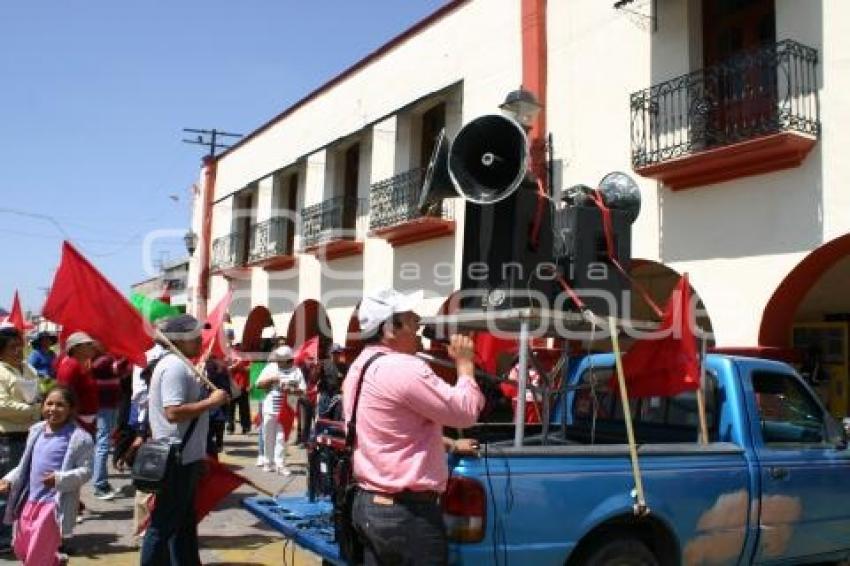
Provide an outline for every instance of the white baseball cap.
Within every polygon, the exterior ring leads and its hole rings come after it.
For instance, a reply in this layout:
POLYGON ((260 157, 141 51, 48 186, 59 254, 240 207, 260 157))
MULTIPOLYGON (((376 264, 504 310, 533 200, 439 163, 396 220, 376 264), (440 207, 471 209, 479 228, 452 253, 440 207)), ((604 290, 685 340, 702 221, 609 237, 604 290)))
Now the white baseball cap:
POLYGON ((277 361, 285 361, 292 360, 294 357, 293 349, 288 346, 282 346, 275 349, 273 352, 274 359, 277 361))
POLYGON ((361 332, 368 334, 375 332, 381 324, 390 318, 393 314, 413 311, 424 299, 424 291, 418 291, 408 294, 404 294, 390 288, 382 288, 366 294, 360 304, 358 314, 361 332))

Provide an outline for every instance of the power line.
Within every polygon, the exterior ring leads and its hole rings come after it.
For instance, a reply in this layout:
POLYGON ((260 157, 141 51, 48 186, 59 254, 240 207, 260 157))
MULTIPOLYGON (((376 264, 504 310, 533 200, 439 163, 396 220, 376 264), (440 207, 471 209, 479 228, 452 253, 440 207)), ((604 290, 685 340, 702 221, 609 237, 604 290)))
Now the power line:
POLYGON ((198 135, 192 139, 185 139, 181 140, 186 143, 209 146, 209 157, 215 157, 216 149, 225 149, 230 147, 230 145, 216 142, 218 137, 242 138, 243 134, 230 133, 214 129, 210 130, 202 129, 183 128, 183 132, 198 135))

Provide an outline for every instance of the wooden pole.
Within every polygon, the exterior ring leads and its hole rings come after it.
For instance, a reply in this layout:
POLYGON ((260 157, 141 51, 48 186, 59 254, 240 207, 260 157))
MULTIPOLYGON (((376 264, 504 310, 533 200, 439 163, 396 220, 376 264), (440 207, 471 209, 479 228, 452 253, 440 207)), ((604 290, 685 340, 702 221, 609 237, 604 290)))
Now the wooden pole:
POLYGON ((212 390, 218 390, 219 388, 210 381, 177 347, 163 334, 161 330, 157 328, 155 332, 155 339, 162 344, 190 367, 192 371, 199 380, 212 390))
POLYGON ((706 376, 706 339, 704 336, 701 343, 700 372, 699 385, 696 393, 700 432, 700 443, 704 445, 708 444, 709 440, 705 404, 704 391, 704 387, 706 376))
POLYGON ((616 369, 623 412, 626 429, 635 488, 636 503, 634 507, 635 516, 646 515, 649 511, 645 498, 639 464, 627 391, 618 339, 618 331, 617 322, 614 317, 609 317, 609 330, 611 334, 611 340, 615 358, 616 369))

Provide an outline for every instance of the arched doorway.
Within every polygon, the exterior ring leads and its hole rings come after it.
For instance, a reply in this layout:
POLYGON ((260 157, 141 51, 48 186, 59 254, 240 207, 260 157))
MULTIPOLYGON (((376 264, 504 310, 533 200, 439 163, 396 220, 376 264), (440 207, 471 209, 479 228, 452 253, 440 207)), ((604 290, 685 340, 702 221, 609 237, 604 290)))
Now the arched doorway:
POLYGON ((299 304, 293 313, 288 326, 286 338, 286 343, 294 349, 314 336, 319 335, 322 342, 331 343, 333 338, 331 323, 326 311, 322 304, 315 300, 309 299, 299 304))
POLYGON ((850 383, 848 377, 850 362, 850 297, 847 291, 847 283, 850 279, 850 235, 844 235, 831 241, 814 250, 792 269, 773 293, 763 312, 759 335, 759 345, 794 351, 799 362, 799 368, 804 377, 809 381, 835 416, 846 416, 850 411, 850 383))
POLYGON ((344 359, 344 363, 349 364, 359 355, 363 348, 363 342, 360 338, 360 327, 358 315, 360 303, 359 300, 357 304, 354 308, 348 322, 344 347, 345 348, 344 359))
POLYGON ((257 306, 252 309, 247 318, 244 326, 241 343, 242 343, 242 351, 247 352, 260 352, 261 337, 263 329, 274 324, 270 311, 264 306, 257 306))

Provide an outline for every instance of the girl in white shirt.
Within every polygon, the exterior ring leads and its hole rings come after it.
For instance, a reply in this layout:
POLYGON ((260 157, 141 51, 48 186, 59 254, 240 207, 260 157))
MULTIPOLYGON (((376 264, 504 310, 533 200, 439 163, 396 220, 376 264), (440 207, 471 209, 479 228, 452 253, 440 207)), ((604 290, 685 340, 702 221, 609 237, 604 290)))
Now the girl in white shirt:
POLYGON ((291 471, 285 466, 285 436, 278 418, 282 403, 286 402, 293 413, 296 409, 298 397, 306 391, 306 381, 300 369, 294 365, 293 350, 287 346, 282 346, 273 351, 271 361, 262 371, 258 377, 256 386, 267 391, 262 405, 264 448, 264 470, 270 472, 275 471, 283 475, 290 475, 291 471))

